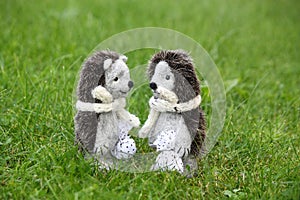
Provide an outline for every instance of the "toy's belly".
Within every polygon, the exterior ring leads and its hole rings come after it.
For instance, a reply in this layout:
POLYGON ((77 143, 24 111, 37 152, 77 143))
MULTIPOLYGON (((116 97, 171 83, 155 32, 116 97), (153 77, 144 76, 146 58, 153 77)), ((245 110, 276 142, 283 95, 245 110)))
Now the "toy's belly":
POLYGON ((167 130, 173 129, 173 130, 177 128, 177 127, 182 125, 181 122, 181 120, 182 116, 177 114, 169 113, 161 113, 159 117, 155 126, 154 132, 159 132, 167 130))
MULTIPOLYGON (((150 146, 157 138, 157 135, 161 133, 163 131, 167 131, 172 130, 176 132, 176 143, 180 142, 183 146, 188 147, 189 147, 191 143, 191 139, 190 134, 182 116, 182 115, 177 114, 173 113, 161 113, 154 127, 151 132, 151 134, 149 138, 149 142, 150 146)), ((179 146, 181 146, 180 143, 179 146)))
POLYGON ((108 149, 112 148, 118 139, 118 120, 115 113, 114 112, 110 112, 108 113, 102 113, 99 117, 98 122, 96 139, 95 144, 95 148, 97 148, 103 146, 107 147, 107 149, 108 149))

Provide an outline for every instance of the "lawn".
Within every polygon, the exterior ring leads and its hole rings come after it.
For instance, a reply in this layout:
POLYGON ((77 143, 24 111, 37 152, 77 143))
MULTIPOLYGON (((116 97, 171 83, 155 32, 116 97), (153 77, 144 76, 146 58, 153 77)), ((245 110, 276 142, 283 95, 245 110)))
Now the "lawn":
MULTIPOLYGON (((99 1, 1 0, 0 5, 0 194, 0 199, 248 199, 300 199, 300 95, 300 3, 296 0, 261 0, 245 1, 240 0, 220 1, 214 0, 194 1, 190 0, 184 1, 115 1, 103 0, 99 1), (199 162, 200 172, 198 176, 188 179, 175 172, 163 172, 134 173, 115 171, 101 171, 79 153, 74 145, 74 91, 79 70, 83 61, 100 42, 117 33, 139 27, 162 27, 172 29, 188 35, 204 47, 218 67, 226 88, 226 120, 218 141, 210 153, 199 162)), ((129 110, 145 122, 148 112, 147 101, 151 91, 145 86, 137 90, 131 97, 129 110)), ((156 50, 145 49, 127 53, 129 68, 141 64, 145 64, 156 50)), ((209 88, 203 87, 203 107, 209 120, 211 110, 209 88)), ((147 150, 146 142, 136 138, 142 151, 147 150)))

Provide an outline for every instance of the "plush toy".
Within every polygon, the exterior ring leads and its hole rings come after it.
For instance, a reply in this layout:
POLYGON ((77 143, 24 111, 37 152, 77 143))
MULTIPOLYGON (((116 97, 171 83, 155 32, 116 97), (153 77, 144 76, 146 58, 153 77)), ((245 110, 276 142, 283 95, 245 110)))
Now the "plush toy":
POLYGON ((138 127, 140 123, 138 118, 125 110, 127 94, 134 85, 130 78, 129 70, 126 64, 127 57, 112 51, 100 51, 95 53, 84 62, 80 73, 80 77, 77 89, 77 102, 76 104, 77 112, 74 120, 75 124, 76 143, 83 149, 95 157, 103 166, 108 169, 112 167, 114 158, 121 159, 126 159, 135 154, 136 150, 135 141, 127 134, 132 127, 138 127))
POLYGON ((188 54, 181 50, 164 50, 154 55, 149 63, 148 72, 150 83, 150 87, 154 94, 149 103, 151 109, 146 122, 139 132, 139 137, 144 138, 148 137, 149 145, 155 148, 159 153, 154 164, 151 167, 152 170, 176 170, 181 173, 185 173, 189 176, 197 170, 197 163, 196 158, 200 156, 203 142, 205 137, 205 121, 203 112, 199 107, 201 102, 200 89, 200 84, 195 72, 192 60, 188 54))

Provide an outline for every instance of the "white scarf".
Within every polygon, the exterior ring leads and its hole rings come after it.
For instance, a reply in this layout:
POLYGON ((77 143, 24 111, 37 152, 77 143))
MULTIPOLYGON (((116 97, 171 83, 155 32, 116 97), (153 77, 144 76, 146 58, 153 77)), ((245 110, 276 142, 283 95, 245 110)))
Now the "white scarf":
POLYGON ((149 101, 149 105, 151 109, 147 119, 145 123, 139 132, 139 138, 143 138, 147 137, 150 132, 152 128, 155 124, 161 112, 170 112, 179 113, 186 112, 192 110, 196 108, 200 105, 201 101, 201 96, 199 95, 192 99, 186 102, 182 103, 177 103, 178 99, 176 95, 172 92, 164 88, 158 86, 157 90, 160 96, 160 98, 151 97, 149 101))
POLYGON ((76 108, 78 111, 89 112, 101 113, 105 113, 113 111, 116 113, 119 118, 128 123, 132 126, 137 128, 140 124, 139 119, 134 115, 125 110, 126 103, 126 99, 125 98, 121 98, 113 100, 113 98, 111 94, 102 86, 98 86, 93 90, 92 91, 92 96, 102 101, 104 103, 95 103, 83 102, 79 100, 76 103, 76 108))

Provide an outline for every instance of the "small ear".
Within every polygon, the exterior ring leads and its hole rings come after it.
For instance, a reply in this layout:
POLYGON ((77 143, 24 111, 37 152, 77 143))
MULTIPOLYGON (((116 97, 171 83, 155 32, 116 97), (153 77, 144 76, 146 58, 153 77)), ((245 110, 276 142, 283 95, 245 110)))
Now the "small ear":
POLYGON ((103 66, 104 70, 106 70, 110 67, 112 63, 112 59, 107 59, 106 61, 105 59, 103 66))
POLYGON ((124 61, 126 63, 128 59, 125 55, 122 55, 118 58, 124 61))

